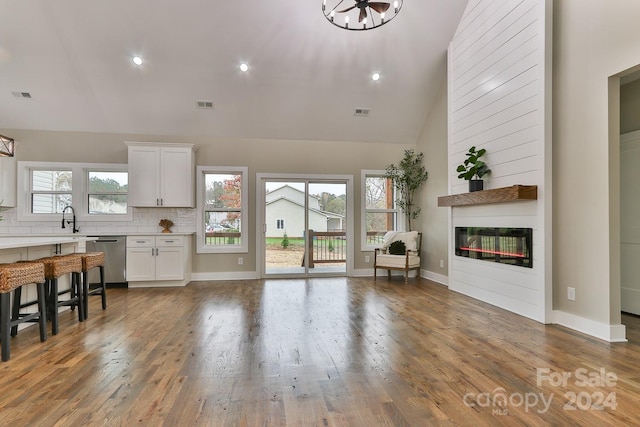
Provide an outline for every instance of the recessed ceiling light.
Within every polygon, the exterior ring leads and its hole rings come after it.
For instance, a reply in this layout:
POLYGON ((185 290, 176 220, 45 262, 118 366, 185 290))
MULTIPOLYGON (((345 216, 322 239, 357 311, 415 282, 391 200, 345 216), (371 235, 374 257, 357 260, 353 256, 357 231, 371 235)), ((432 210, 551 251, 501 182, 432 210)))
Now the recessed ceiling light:
POLYGON ((134 64, 138 66, 142 65, 143 61, 141 57, 138 56, 134 56, 132 59, 132 61, 134 64))
POLYGON ((242 72, 247 72, 249 68, 248 65, 249 64, 244 63, 240 64, 240 67, 239 67, 242 72))
POLYGON ((378 81, 380 78, 380 74, 376 72, 377 73, 373 73, 371 77, 373 79, 371 80, 378 81))

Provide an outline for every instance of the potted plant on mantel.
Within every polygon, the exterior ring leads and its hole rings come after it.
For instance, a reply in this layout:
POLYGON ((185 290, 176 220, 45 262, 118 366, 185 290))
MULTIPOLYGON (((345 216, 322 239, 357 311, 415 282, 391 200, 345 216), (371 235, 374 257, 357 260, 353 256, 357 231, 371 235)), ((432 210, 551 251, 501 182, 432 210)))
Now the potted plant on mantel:
POLYGON ((456 171, 459 172, 458 178, 469 181, 469 192, 479 191, 483 190, 483 182, 482 177, 491 172, 485 162, 479 159, 487 152, 484 148, 477 150, 475 146, 471 146, 466 154, 467 157, 462 164, 457 167, 456 171), (475 180, 474 177, 478 177, 475 180))
POLYGON ((421 208, 415 204, 415 194, 418 189, 428 178, 428 173, 422 163, 423 153, 415 153, 414 150, 405 150, 404 157, 397 166, 393 164, 386 167, 386 177, 391 179, 395 187, 398 191, 397 205, 407 217, 409 230, 411 231, 411 220, 416 218, 420 215, 421 208))

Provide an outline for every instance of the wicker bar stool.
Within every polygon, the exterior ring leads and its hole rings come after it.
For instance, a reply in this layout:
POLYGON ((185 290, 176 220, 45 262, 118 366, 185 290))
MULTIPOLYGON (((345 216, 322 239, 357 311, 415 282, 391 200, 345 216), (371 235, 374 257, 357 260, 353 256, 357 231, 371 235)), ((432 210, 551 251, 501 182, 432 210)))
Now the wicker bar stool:
POLYGON ((69 306, 73 309, 78 307, 78 319, 80 322, 84 321, 84 307, 82 301, 82 289, 80 281, 82 272, 82 258, 77 254, 70 254, 66 255, 58 255, 39 259, 35 261, 44 264, 45 276, 48 288, 48 314, 51 319, 52 325, 52 335, 58 334, 58 309, 62 306, 69 306), (61 291, 58 288, 58 279, 67 274, 71 274, 71 284, 70 289, 61 291), (66 300, 60 300, 59 297, 70 292, 70 298, 66 300))
POLYGON ((88 252, 86 253, 78 253, 82 259, 83 285, 84 318, 88 319, 88 297, 91 295, 101 295, 102 303, 102 309, 105 310, 107 306, 104 268, 105 260, 105 256, 104 252, 88 252), (97 267, 99 268, 100 278, 100 283, 92 289, 89 280, 88 274, 90 270, 97 267))
MULTIPOLYGON (((10 357, 10 335, 15 335, 13 329, 17 330, 17 325, 26 322, 32 322, 37 319, 39 323, 40 333, 40 340, 44 342, 47 338, 46 329, 46 309, 44 283, 45 282, 44 265, 40 263, 11 263, 9 264, 0 264, 0 333, 2 360, 7 361, 10 357), (23 285, 34 283, 37 285, 37 297, 38 311, 33 313, 23 314, 16 316, 11 316, 10 307, 10 294, 12 291, 21 290, 23 285)), ((19 298, 14 291, 14 299, 19 298)))

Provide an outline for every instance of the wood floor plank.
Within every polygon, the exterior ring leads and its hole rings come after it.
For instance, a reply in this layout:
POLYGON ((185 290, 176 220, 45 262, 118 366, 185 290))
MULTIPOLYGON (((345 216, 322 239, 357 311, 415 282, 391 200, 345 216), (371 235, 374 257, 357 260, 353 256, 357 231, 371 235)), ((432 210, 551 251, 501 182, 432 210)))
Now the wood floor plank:
POLYGON ((11 342, 11 360, 0 365, 0 425, 121 426, 137 425, 252 426, 372 426, 617 425, 640 425, 640 365, 640 316, 622 315, 628 330, 629 343, 610 344, 562 327, 541 324, 453 292, 424 279, 373 281, 369 278, 310 279, 196 282, 184 288, 109 289, 109 309, 101 310, 99 298, 91 298, 89 320, 79 324, 73 312, 60 314, 60 333, 41 344, 35 326, 21 331, 11 342), (577 382, 576 370, 595 375, 603 369, 618 376, 614 385, 588 387, 577 382), (612 394, 618 406, 596 410, 585 404, 598 398, 598 393, 612 394), (563 386, 537 380, 540 368, 554 374, 571 376, 563 386), (526 407, 525 399, 539 399, 526 407), (583 400, 570 402, 572 394, 583 400), (548 398, 548 408, 540 401, 548 398))

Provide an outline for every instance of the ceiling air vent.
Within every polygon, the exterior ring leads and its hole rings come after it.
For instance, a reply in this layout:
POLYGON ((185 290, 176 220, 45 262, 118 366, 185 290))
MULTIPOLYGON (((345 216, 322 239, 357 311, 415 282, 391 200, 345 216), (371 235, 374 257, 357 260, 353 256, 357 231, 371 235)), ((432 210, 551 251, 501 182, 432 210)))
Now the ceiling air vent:
POLYGON ((369 116, 370 110, 369 108, 356 108, 354 112, 354 116, 361 117, 367 117, 369 116))
POLYGON ((32 97, 30 93, 29 92, 13 91, 12 93, 14 97, 18 98, 31 99, 32 97))
POLYGON ((213 102, 211 101, 196 101, 196 108, 203 109, 214 109, 213 102))

